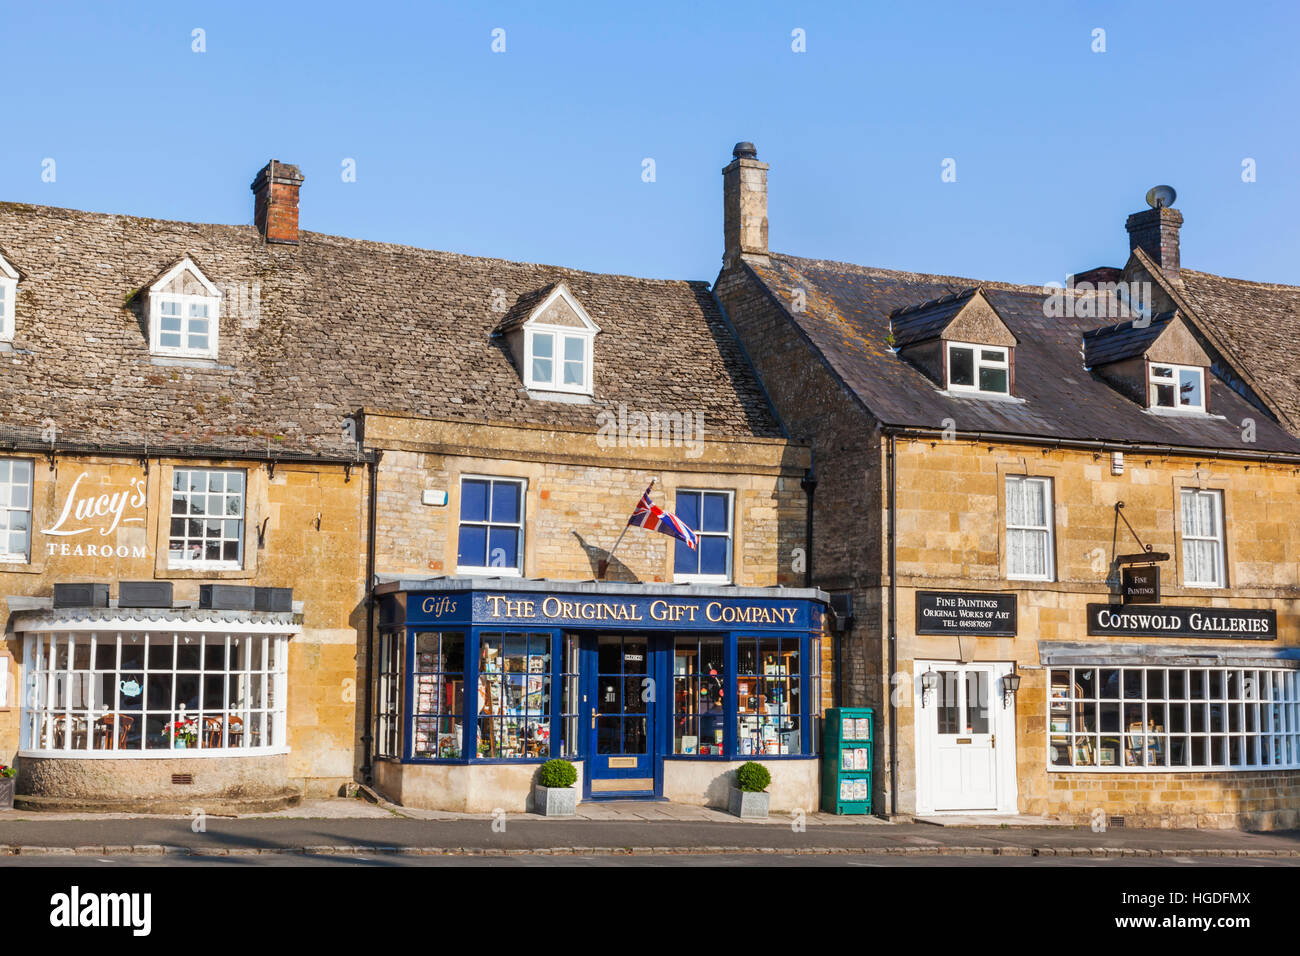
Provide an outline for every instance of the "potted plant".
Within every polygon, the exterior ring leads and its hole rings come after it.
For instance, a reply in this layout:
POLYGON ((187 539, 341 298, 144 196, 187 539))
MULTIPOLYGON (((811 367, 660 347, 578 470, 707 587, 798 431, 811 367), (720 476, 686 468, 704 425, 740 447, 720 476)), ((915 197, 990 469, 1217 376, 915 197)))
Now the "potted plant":
POLYGON ((567 760, 557 758, 549 760, 541 765, 534 789, 534 810, 547 816, 572 816, 576 814, 577 792, 575 785, 577 778, 577 771, 573 764, 567 760))
POLYGON ((15 780, 16 770, 11 766, 0 764, 0 810, 13 808, 13 804, 15 789, 15 780))
POLYGON ((194 746, 197 741, 197 726, 195 721, 191 719, 181 719, 165 726, 165 733, 171 740, 173 749, 184 749, 194 746))
POLYGON ((729 812, 743 819, 767 819, 769 810, 770 796, 766 791, 771 779, 768 769, 761 763, 750 761, 741 765, 736 772, 736 786, 730 789, 729 812))

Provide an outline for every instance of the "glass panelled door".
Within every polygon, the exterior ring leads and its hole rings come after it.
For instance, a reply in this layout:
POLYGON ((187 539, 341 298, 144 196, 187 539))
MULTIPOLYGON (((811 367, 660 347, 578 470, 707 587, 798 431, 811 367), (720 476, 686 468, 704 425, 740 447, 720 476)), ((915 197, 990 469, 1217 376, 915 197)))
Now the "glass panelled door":
POLYGON ((654 792, 654 739, 656 719, 651 640, 643 635, 600 635, 587 638, 586 671, 589 676, 585 719, 590 732, 588 770, 593 794, 617 792, 654 792))
POLYGON ((935 725, 933 741, 934 807, 941 810, 979 810, 996 808, 998 804, 998 771, 995 752, 996 738, 992 709, 995 703, 991 698, 995 677, 988 666, 957 666, 936 669, 938 677, 932 708, 935 725))

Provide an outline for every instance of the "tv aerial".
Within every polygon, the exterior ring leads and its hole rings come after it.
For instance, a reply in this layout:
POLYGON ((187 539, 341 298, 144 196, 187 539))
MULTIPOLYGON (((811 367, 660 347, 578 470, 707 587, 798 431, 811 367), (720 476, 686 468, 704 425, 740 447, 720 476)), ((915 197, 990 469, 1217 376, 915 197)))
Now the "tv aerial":
POLYGON ((1148 205, 1154 209, 1171 207, 1176 199, 1176 192, 1173 187, 1166 185, 1157 185, 1148 191, 1145 198, 1148 205))

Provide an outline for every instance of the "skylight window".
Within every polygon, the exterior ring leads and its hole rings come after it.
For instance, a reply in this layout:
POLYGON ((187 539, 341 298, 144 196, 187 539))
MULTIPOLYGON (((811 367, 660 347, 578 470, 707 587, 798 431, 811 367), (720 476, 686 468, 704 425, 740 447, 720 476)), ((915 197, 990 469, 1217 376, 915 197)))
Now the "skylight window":
POLYGON ((947 386, 948 390, 990 394, 1009 395, 1010 368, 1008 348, 999 346, 987 346, 965 343, 950 342, 947 346, 947 386))
POLYGON ((1151 364, 1149 375, 1149 408, 1174 408, 1193 411, 1205 411, 1204 369, 1190 366, 1151 364))

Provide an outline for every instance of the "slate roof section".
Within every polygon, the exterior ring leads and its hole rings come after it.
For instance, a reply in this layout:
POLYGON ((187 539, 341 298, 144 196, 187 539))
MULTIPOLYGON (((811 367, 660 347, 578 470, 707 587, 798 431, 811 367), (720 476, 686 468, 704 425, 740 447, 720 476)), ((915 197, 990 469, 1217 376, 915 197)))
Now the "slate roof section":
POLYGON ((0 352, 0 441, 38 441, 48 419, 66 442, 350 457, 355 447, 343 437, 343 419, 363 406, 457 420, 596 430, 602 409, 699 412, 709 437, 782 437, 763 394, 706 283, 606 275, 303 232, 299 247, 266 245, 254 227, 184 223, 0 202, 0 241, 21 271, 14 349, 0 352), (495 288, 517 306, 563 279, 603 331, 595 343, 594 395, 590 404, 530 400, 502 339, 491 335, 504 317, 491 307, 495 288), (175 365, 150 357, 143 291, 168 265, 188 255, 226 295, 220 326, 220 355, 216 363, 175 365))
POLYGON ((1145 326, 1135 324, 1136 319, 1085 332, 1083 336, 1084 346, 1084 365, 1091 368, 1144 355, 1164 331, 1177 313, 1172 310, 1153 317, 1145 326))
POLYGON ((794 288, 805 289, 806 310, 788 315, 837 376, 879 422, 890 426, 943 429, 950 418, 960 432, 1009 434, 1034 439, 1060 439, 1194 447, 1232 452, 1300 454, 1300 442, 1213 375, 1209 383, 1211 415, 1151 413, 1085 368, 1082 352, 1083 333, 1099 326, 1098 318, 1049 317, 1042 288, 951 277, 901 272, 772 254, 767 265, 746 260, 746 265, 770 291, 776 302, 790 302, 794 288), (942 392, 922 371, 898 356, 888 343, 891 312, 965 290, 978 285, 1017 339, 1015 400, 968 397, 942 392), (1256 422, 1256 442, 1243 445, 1240 422, 1247 417, 1256 422))
POLYGON ((938 338, 960 310, 975 296, 977 289, 972 288, 923 303, 894 310, 890 316, 895 348, 903 348, 909 345, 938 338))
POLYGON ((496 334, 505 334, 523 326, 531 315, 536 309, 557 286, 559 282, 551 282, 537 289, 523 293, 508 310, 505 316, 496 329, 496 334))
POLYGON ((1300 362, 1294 358, 1300 335, 1300 287, 1235 279, 1181 268, 1178 287, 1202 322, 1211 326, 1239 363, 1264 390, 1267 398, 1296 431, 1300 431, 1300 362))

